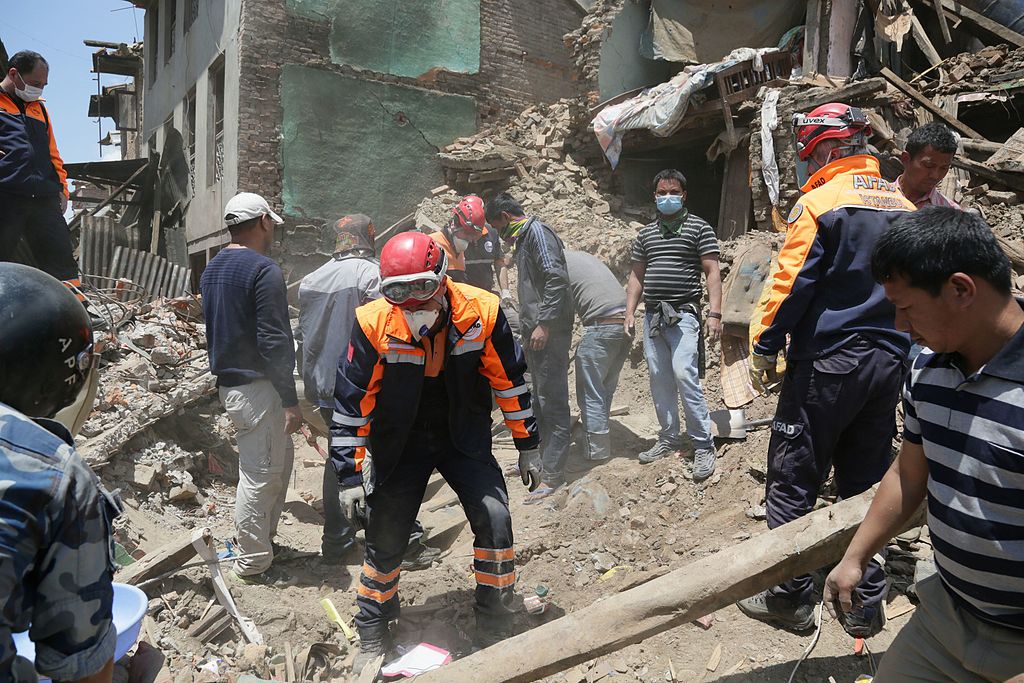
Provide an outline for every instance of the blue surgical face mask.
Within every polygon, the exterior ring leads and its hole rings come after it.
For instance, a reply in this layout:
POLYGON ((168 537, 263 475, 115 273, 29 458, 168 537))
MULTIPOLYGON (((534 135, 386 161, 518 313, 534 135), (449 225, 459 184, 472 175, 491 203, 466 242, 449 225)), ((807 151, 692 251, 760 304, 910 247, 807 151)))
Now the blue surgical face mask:
POLYGON ((672 215, 677 213, 682 210, 683 206, 682 195, 661 195, 656 197, 656 203, 658 211, 664 215, 672 215))

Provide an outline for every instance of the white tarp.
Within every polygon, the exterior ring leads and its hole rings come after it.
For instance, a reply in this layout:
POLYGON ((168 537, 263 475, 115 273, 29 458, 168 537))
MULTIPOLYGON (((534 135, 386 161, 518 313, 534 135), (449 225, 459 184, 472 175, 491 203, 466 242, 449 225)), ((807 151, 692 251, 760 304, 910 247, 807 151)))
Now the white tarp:
POLYGON ((607 107, 598 113, 592 123, 593 130, 613 169, 617 166, 621 151, 622 137, 626 130, 645 129, 660 137, 668 137, 678 129, 688 109, 692 96, 713 82, 715 74, 738 63, 753 60, 755 70, 763 69, 761 55, 778 52, 777 48, 752 49, 740 48, 732 51, 724 60, 715 63, 689 66, 670 80, 645 90, 640 95, 618 104, 607 107))

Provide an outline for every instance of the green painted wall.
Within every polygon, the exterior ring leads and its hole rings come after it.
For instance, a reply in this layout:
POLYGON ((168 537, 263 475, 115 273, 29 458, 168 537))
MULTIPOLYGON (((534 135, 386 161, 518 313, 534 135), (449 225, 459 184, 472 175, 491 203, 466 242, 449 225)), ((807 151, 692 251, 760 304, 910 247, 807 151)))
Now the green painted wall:
POLYGON ((311 18, 331 20, 330 48, 332 61, 382 73, 415 78, 437 68, 456 73, 477 73, 480 67, 481 29, 480 1, 473 0, 287 0, 287 6, 298 14, 311 18))
POLYGON ((361 80, 313 68, 287 64, 282 69, 283 123, 283 195, 285 212, 295 217, 332 219, 348 213, 362 212, 371 216, 382 229, 408 213, 428 192, 442 182, 441 168, 436 156, 437 148, 476 131, 476 104, 472 97, 429 92, 413 88, 361 80))

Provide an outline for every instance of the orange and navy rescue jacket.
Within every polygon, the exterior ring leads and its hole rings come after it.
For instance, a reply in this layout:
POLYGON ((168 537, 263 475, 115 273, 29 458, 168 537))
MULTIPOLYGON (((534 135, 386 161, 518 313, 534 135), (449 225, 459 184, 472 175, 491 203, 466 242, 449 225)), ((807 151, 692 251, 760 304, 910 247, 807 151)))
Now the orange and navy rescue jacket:
POLYGON ((909 353, 910 338, 895 329, 893 307, 871 274, 871 256, 876 242, 896 218, 916 208, 899 191, 895 184, 880 177, 878 160, 868 155, 855 155, 832 162, 815 173, 802 188, 805 194, 794 207, 788 219, 789 226, 772 285, 760 315, 761 329, 754 337, 754 350, 761 355, 773 355, 781 352, 790 334, 789 360, 816 359, 836 350, 858 334, 902 355, 909 353))
POLYGON ((24 102, 0 89, 0 192, 29 196, 54 196, 60 193, 67 195, 67 174, 56 144, 49 115, 42 101, 24 102))
POLYGON ((444 231, 437 231, 429 235, 446 253, 448 261, 447 273, 450 278, 459 283, 463 283, 467 282, 466 273, 465 253, 458 253, 453 245, 444 231))
POLYGON ((460 453, 478 460, 494 462, 491 446, 491 396, 492 390, 519 451, 536 448, 539 442, 529 389, 524 378, 526 367, 523 352, 516 342, 495 294, 448 279, 446 297, 449 303, 447 325, 432 338, 414 341, 402 311, 382 298, 358 308, 347 353, 340 359, 335 389, 335 409, 332 422, 330 454, 342 485, 353 486, 362 483, 364 458, 368 447, 372 455, 372 484, 384 481, 394 470, 409 440, 417 437, 410 433, 417 414, 425 377, 442 375, 449 402, 449 431, 453 443, 460 453))

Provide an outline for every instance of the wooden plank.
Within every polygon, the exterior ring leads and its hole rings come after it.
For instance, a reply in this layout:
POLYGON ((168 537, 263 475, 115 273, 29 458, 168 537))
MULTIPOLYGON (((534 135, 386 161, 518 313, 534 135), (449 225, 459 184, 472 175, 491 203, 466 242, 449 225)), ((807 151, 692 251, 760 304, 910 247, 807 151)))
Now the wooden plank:
POLYGON ((997 171, 984 164, 968 159, 962 156, 954 156, 952 163, 953 166, 966 170, 972 174, 985 179, 1005 186, 1017 191, 1024 191, 1024 175, 997 171))
MULTIPOLYGON (((1024 36, 1011 29, 1000 24, 969 8, 957 0, 941 0, 942 6, 949 11, 967 22, 991 34, 1015 47, 1024 47, 1024 36)), ((936 6, 934 0, 921 0, 932 6, 936 6)))
POLYGON ((797 96, 794 100, 794 108, 798 111, 807 111, 825 103, 834 102, 843 102, 849 104, 856 104, 885 91, 887 87, 885 79, 877 77, 853 83, 837 89, 827 89, 822 93, 815 93, 797 96))
POLYGON ((916 15, 912 15, 911 20, 911 34, 920 49, 932 67, 938 66, 943 61, 928 36, 916 15))
POLYGON ((116 582, 135 585, 164 573, 187 562, 196 556, 197 552, 192 542, 191 533, 178 538, 162 546, 139 561, 120 570, 115 576, 116 582))
POLYGON ((975 139, 986 139, 982 135, 946 112, 908 83, 894 73, 888 67, 882 67, 880 74, 902 92, 910 97, 935 116, 962 134, 975 139))
POLYGON ((949 45, 952 41, 950 30, 946 17, 946 12, 941 6, 935 6, 937 18, 941 33, 945 44, 949 45))
POLYGON ((717 230, 720 240, 732 240, 747 233, 752 222, 752 195, 750 177, 749 136, 744 142, 731 151, 727 159, 725 169, 725 176, 722 183, 722 192, 717 230))
MULTIPOLYGON (((689 622, 797 575, 808 573, 840 559, 871 504, 876 488, 818 511, 675 570, 631 590, 605 597, 600 601, 421 676, 418 683, 456 683, 484 681, 491 683, 523 683, 534 681, 689 622)), ((921 524, 919 513, 906 528, 921 524)))

